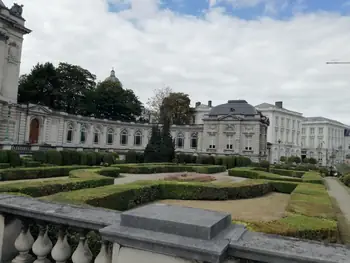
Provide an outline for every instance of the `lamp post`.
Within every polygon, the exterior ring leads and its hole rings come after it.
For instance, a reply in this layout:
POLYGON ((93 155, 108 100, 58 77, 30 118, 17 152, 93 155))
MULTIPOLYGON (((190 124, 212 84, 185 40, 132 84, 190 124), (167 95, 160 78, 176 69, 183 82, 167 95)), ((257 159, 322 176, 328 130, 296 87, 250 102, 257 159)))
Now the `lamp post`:
POLYGON ((279 138, 278 143, 278 162, 280 165, 280 147, 281 141, 279 138))

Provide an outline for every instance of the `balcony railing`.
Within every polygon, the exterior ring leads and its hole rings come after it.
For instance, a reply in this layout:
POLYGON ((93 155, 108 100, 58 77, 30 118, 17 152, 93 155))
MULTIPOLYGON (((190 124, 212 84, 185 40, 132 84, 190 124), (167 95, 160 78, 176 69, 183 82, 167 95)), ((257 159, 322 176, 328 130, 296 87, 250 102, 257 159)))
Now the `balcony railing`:
POLYGON ((125 263, 140 262, 144 263, 165 262, 183 263, 198 262, 209 262, 213 263, 226 262, 248 262, 315 263, 345 263, 350 261, 350 249, 340 245, 325 245, 321 243, 269 235, 247 231, 244 226, 231 224, 231 216, 227 214, 183 207, 163 205, 151 205, 145 206, 121 213, 116 211, 99 208, 66 205, 46 202, 31 198, 9 195, 0 195, 0 262, 25 263, 71 262, 76 263, 125 263), (93 232, 101 239, 96 250, 96 244, 88 243, 87 232, 93 232), (75 242, 70 243, 72 239, 72 231, 79 234, 75 242), (94 245, 93 254, 90 248, 94 245))

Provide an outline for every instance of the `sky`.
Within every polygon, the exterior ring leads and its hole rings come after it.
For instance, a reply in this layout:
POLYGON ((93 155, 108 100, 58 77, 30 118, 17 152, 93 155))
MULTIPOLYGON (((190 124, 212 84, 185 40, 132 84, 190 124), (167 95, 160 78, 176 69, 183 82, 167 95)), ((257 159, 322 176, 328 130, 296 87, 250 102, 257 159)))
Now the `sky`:
MULTIPOLYGON (((198 101, 206 104, 210 99, 215 106, 233 99, 244 99, 253 105, 283 101, 285 108, 303 113, 306 116, 321 116, 331 118, 350 125, 350 65, 327 65, 325 61, 350 61, 350 0, 169 0, 18 0, 24 7, 23 15, 26 20, 26 26, 34 31, 30 34, 25 36, 22 55, 21 74, 29 73, 32 67, 37 63, 52 62, 56 65, 61 61, 79 65, 95 74, 98 80, 104 80, 109 74, 112 66, 125 88, 132 89, 142 102, 153 96, 154 90, 167 86, 178 92, 184 92, 190 95, 192 106, 198 101)), ((7 6, 11 6, 13 0, 3 0, 7 6)))

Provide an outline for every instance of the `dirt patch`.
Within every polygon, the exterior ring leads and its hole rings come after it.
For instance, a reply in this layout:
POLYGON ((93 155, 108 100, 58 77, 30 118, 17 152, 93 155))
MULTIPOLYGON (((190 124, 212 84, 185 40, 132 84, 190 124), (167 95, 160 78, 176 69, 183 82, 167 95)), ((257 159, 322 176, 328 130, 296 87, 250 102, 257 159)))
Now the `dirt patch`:
POLYGON ((184 206, 188 207, 205 209, 210 210, 230 213, 233 220, 256 221, 263 221, 265 222, 279 219, 284 217, 286 207, 291 196, 287 194, 275 193, 271 193, 262 197, 249 199, 235 200, 218 201, 196 200, 166 200, 158 201, 161 203, 184 206))
POLYGON ((214 181, 217 179, 214 177, 206 174, 190 173, 181 173, 183 174, 179 174, 167 176, 162 180, 172 181, 176 181, 193 182, 209 182, 214 181))

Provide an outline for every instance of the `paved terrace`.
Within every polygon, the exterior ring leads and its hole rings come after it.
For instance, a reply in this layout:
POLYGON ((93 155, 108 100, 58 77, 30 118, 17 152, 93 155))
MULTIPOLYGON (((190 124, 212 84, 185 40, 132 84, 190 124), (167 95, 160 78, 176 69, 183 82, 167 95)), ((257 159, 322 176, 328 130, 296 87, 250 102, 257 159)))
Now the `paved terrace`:
POLYGON ((0 195, 0 252, 0 262, 30 263, 37 258, 37 263, 46 262, 46 257, 51 253, 52 258, 57 262, 65 262, 71 258, 73 263, 89 263, 93 261, 97 263, 129 263, 133 262, 152 263, 176 263, 205 262, 216 263, 243 262, 247 259, 259 262, 276 263, 339 263, 350 262, 350 249, 340 245, 326 245, 322 243, 251 232, 241 225, 233 225, 229 214, 197 209, 157 204, 148 205, 121 213, 105 209, 51 203, 21 196, 0 195), (100 253, 94 260, 86 242, 86 232, 91 230, 101 235, 103 241, 100 253), (73 252, 67 241, 65 227, 73 227, 80 231, 79 245, 73 252), (47 225, 56 225, 61 226, 56 244, 52 243, 47 234, 47 225), (40 231, 38 237, 33 238, 30 227, 34 223, 38 223, 40 231), (108 249, 110 243, 114 249, 108 249))

